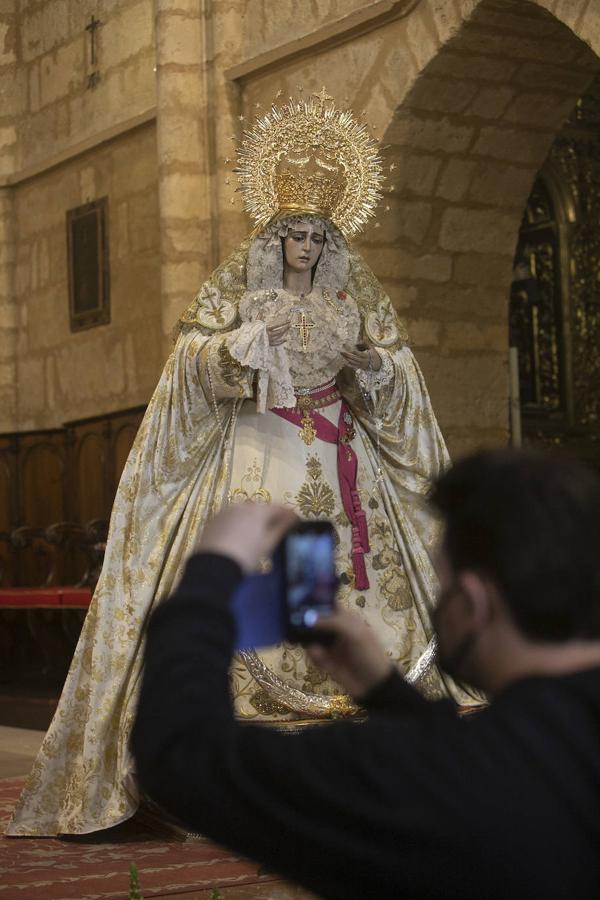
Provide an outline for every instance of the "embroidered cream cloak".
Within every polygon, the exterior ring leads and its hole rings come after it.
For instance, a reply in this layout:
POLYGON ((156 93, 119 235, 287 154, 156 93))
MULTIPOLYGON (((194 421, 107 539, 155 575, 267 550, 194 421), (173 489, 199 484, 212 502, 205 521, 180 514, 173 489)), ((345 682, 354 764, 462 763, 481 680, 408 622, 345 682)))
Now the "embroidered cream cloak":
MULTIPOLYGON (((105 562, 58 707, 7 831, 14 836, 89 832, 112 826, 132 816, 138 805, 128 742, 140 682, 145 622, 154 607, 170 593, 206 521, 229 497, 288 503, 303 517, 328 517, 335 522, 339 537, 338 562, 343 581, 340 602, 366 617, 404 673, 410 670, 430 645, 432 630, 430 616, 437 586, 431 558, 438 527, 424 501, 431 480, 449 464, 420 370, 403 339, 387 297, 372 290, 373 276, 353 258, 349 280, 353 295, 340 300, 336 291, 314 290, 309 312, 318 326, 334 321, 336 303, 348 326, 343 340, 359 337, 376 345, 383 361, 381 373, 363 383, 366 400, 352 372, 343 368, 335 333, 326 335, 334 353, 320 342, 317 356, 302 361, 298 343, 288 354, 289 374, 310 384, 322 384, 337 372, 339 386, 355 417, 360 496, 367 515, 372 549, 366 558, 370 589, 359 593, 354 589, 349 552, 349 528, 341 504, 334 446, 317 441, 308 448, 300 439, 298 428, 269 411, 258 413, 253 394, 257 373, 234 357, 245 352, 235 340, 241 329, 252 338, 245 351, 256 352, 264 324, 256 309, 285 298, 272 292, 253 297, 231 288, 228 301, 219 292, 227 281, 216 273, 181 332, 144 417, 121 479, 113 509, 105 562), (376 485, 378 438, 383 479, 376 485)), ((232 667, 232 685, 238 711, 242 717, 322 716, 346 709, 336 687, 307 663, 301 648, 285 647, 237 660, 232 667)), ((430 665, 418 683, 430 695, 450 694, 461 703, 474 702, 430 665)), ((286 367, 272 358, 263 365, 278 368, 279 387, 285 385, 286 367)), ((340 403, 321 411, 335 422, 340 403)))

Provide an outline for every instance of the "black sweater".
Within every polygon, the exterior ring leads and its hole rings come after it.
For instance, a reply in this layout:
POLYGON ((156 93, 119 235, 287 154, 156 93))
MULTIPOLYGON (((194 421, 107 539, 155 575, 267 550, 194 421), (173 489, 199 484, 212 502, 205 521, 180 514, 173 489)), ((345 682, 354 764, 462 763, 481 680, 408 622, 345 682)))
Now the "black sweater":
POLYGON ((234 717, 227 683, 235 632, 228 601, 242 574, 235 562, 216 555, 196 555, 189 562, 176 594, 158 608, 149 625, 144 677, 132 741, 142 788, 160 805, 192 828, 327 898, 486 899, 584 900, 600 897, 600 669, 560 677, 527 679, 512 685, 485 712, 459 720, 450 702, 428 703, 395 674, 367 698, 370 715, 366 723, 341 722, 288 735, 257 725, 239 724, 234 717))

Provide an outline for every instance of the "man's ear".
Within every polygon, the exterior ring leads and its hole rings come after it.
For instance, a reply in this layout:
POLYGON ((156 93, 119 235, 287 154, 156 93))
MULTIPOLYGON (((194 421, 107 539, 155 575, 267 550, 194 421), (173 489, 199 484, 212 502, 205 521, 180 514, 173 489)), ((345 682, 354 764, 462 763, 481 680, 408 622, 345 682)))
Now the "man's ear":
POLYGON ((457 574, 456 581, 463 598, 464 612, 475 630, 479 631, 494 619, 497 611, 496 606, 496 593, 490 580, 471 570, 465 570, 457 574))

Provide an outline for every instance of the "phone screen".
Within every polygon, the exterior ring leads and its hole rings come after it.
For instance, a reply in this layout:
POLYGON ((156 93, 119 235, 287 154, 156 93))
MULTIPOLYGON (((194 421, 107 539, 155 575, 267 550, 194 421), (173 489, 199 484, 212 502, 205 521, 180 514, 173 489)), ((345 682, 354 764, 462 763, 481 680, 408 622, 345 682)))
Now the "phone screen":
POLYGON ((332 526, 324 521, 313 523, 302 523, 301 527, 293 530, 286 535, 284 558, 288 635, 291 639, 301 639, 315 624, 320 616, 331 614, 335 605, 335 596, 338 584, 334 554, 335 546, 332 526))
POLYGON ((268 574, 250 574, 243 579, 235 590, 232 600, 232 607, 236 628, 235 648, 239 650, 254 649, 272 646, 287 640, 303 643, 316 638, 327 643, 327 637, 322 631, 310 633, 318 618, 333 611, 338 582, 334 558, 335 542, 333 526, 327 521, 300 522, 287 533, 272 557, 272 567, 268 574))

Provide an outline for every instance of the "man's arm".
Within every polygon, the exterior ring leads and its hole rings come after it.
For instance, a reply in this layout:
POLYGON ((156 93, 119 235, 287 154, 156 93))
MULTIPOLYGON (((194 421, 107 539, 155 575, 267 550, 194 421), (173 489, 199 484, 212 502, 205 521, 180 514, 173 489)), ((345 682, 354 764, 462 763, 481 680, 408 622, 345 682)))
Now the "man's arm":
POLYGON ((234 623, 227 602, 242 573, 234 561, 215 555, 200 555, 191 559, 176 595, 158 608, 149 626, 144 677, 132 741, 142 788, 159 804, 190 827, 268 865, 292 879, 328 897, 352 896, 350 886, 365 877, 371 886, 374 877, 385 880, 387 871, 380 858, 389 844, 389 859, 396 865, 403 818, 410 824, 412 805, 409 788, 402 791, 405 814, 395 817, 392 831, 387 815, 396 767, 400 762, 398 740, 406 746, 409 736, 394 735, 386 716, 363 725, 348 722, 319 727, 292 737, 260 727, 236 724, 229 694, 228 673, 234 639, 234 623), (374 876, 371 868, 377 866, 381 874, 374 876))

